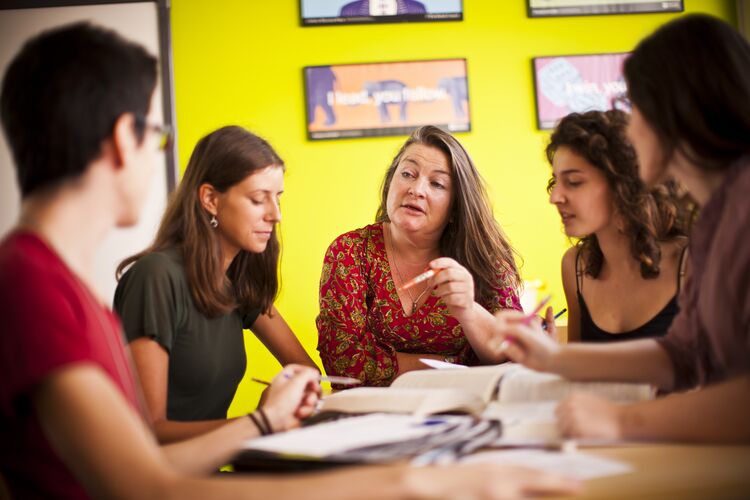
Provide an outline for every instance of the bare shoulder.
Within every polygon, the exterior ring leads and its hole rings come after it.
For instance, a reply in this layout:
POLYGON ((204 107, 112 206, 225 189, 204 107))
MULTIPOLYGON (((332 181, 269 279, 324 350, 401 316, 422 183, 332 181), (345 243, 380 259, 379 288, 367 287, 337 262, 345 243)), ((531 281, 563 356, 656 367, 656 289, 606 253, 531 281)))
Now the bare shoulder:
POLYGON ((567 274, 575 274, 575 264, 576 260, 579 250, 579 246, 574 246, 567 249, 563 256, 561 265, 563 276, 567 274))
POLYGON ((673 264, 676 266, 688 245, 688 237, 679 237, 661 242, 660 245, 663 259, 665 263, 673 264))

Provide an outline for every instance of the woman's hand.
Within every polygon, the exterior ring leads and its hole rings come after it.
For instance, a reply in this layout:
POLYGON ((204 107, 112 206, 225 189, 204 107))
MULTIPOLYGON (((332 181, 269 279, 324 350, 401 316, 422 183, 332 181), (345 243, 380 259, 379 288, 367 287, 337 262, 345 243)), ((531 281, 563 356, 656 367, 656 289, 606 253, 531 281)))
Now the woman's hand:
POLYGON ((474 281, 470 272, 464 267, 453 259, 447 257, 443 257, 431 261, 429 265, 432 270, 439 271, 437 275, 430 279, 435 290, 435 294, 442 298, 452 315, 463 323, 462 319, 473 310, 474 302, 474 281))
POLYGON ((623 406, 586 393, 575 393, 563 401, 556 409, 557 426, 563 436, 575 438, 590 438, 612 440, 622 439, 621 419, 623 406))
POLYGON ((319 380, 320 374, 317 370, 299 365, 291 364, 285 367, 273 380, 267 391, 266 402, 261 406, 269 419, 274 432, 284 431, 299 426, 301 420, 311 415, 321 394, 319 380))
POLYGON ((549 337, 558 342, 559 342, 559 338, 555 322, 553 308, 548 306, 545 312, 545 316, 543 322, 543 328, 546 332, 549 337))
POLYGON ((528 325, 524 323, 526 317, 523 313, 516 311, 503 310, 495 314, 496 319, 494 336, 495 348, 512 360, 539 371, 554 371, 554 359, 562 351, 562 346, 553 339, 542 329, 540 319, 536 318, 528 325))

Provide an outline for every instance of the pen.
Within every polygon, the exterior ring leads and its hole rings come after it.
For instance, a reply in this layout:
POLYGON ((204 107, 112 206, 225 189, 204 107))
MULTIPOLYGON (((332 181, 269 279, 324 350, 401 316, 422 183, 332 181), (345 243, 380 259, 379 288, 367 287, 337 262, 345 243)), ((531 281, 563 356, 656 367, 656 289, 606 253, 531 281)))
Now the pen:
MULTIPOLYGON (((345 385, 358 385, 362 383, 362 381, 358 379, 349 377, 331 376, 321 376, 317 379, 322 382, 328 382, 336 384, 345 385)), ((264 385, 270 386, 272 384, 268 381, 264 380, 253 377, 252 376, 250 380, 264 385)))
MULTIPOLYGON (((553 320, 553 321, 557 319, 563 314, 566 312, 567 312, 567 308, 563 308, 563 309, 558 312, 558 313, 554 315, 553 320)), ((545 322, 543 322, 542 327, 545 330, 547 330, 547 323, 545 322)))
POLYGON ((418 275, 401 286, 400 290, 405 290, 414 286, 432 277, 437 275, 443 268, 435 270, 431 268, 424 272, 418 275))

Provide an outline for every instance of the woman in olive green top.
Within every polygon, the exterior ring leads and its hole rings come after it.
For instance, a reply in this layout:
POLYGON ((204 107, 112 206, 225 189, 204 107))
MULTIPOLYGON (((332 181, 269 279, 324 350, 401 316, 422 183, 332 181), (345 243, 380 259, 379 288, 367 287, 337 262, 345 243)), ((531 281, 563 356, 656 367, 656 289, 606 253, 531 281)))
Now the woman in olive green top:
POLYGON ((165 213, 153 245, 143 252, 127 259, 120 266, 118 272, 133 264, 121 278, 115 294, 114 307, 121 317, 157 435, 161 442, 177 441, 224 425, 228 407, 245 372, 246 362, 242 330, 249 327, 283 365, 294 363, 316 367, 273 304, 278 288, 279 246, 275 227, 280 219, 279 198, 283 190, 284 163, 266 141, 239 127, 224 127, 201 139, 194 150, 182 180, 165 213))

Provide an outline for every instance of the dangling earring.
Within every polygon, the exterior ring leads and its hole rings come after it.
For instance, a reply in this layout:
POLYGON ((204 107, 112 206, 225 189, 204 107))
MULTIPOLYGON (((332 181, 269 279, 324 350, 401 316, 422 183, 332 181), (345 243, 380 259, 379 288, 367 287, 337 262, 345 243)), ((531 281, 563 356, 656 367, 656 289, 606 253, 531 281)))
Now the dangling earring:
POLYGON ((215 215, 212 215, 212 216, 209 222, 212 228, 214 228, 214 229, 218 227, 218 221, 215 215))

